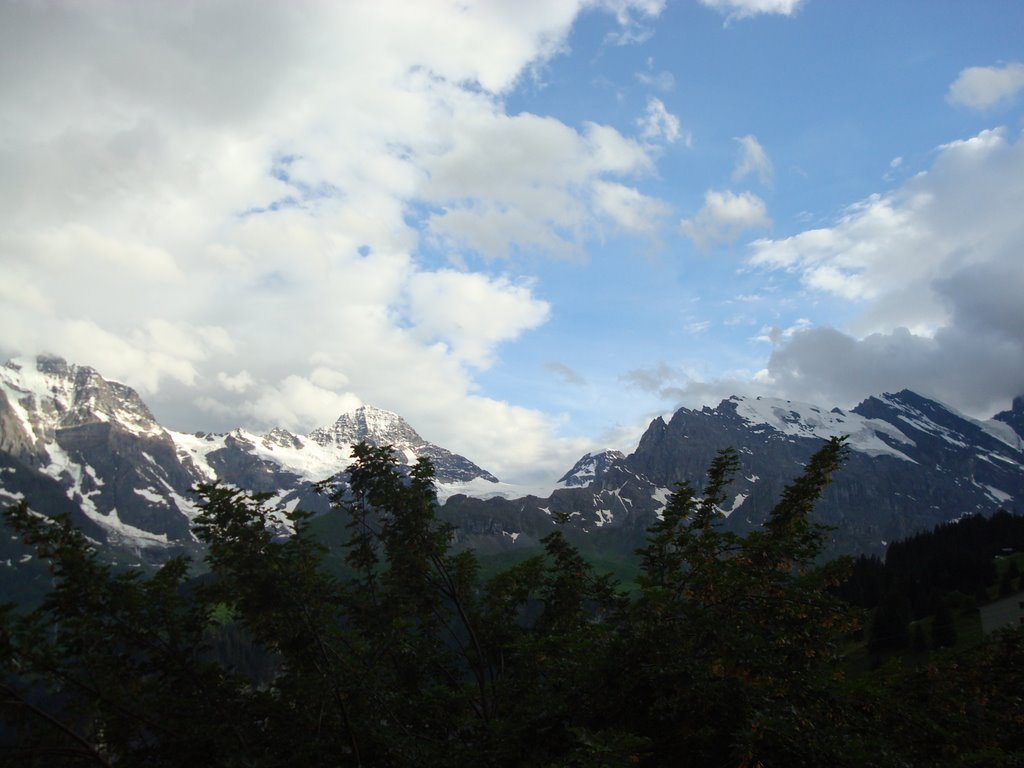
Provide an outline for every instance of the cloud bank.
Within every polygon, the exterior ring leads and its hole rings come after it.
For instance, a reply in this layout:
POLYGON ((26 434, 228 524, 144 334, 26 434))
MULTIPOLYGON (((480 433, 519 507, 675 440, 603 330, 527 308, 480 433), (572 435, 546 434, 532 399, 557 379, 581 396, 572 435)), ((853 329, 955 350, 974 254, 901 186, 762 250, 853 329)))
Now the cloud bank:
MULTIPOLYGON (((530 283, 504 274, 498 261, 519 251, 579 259, 586 241, 608 229, 647 232, 666 205, 639 192, 635 181, 654 172, 650 137, 631 137, 596 122, 574 127, 545 116, 506 113, 503 97, 563 48, 573 21, 590 3, 569 1, 522 3, 247 3, 221 0, 201 3, 10 3, 0 11, 0 269, 0 354, 58 353, 139 388, 166 422, 179 428, 280 425, 303 432, 365 401, 403 413, 426 437, 467 455, 503 477, 563 469, 582 444, 555 438, 556 423, 539 413, 479 395, 474 376, 492 365, 500 347, 545 323, 551 308, 530 283), (465 266, 474 254, 484 263, 472 272, 465 266)), ((662 10, 660 2, 620 0, 595 4, 614 13, 623 36, 636 35, 662 10)), ((671 114, 656 115, 659 138, 674 141, 671 114)))
POLYGON ((647 369, 632 377, 644 389, 679 402, 695 404, 737 393, 767 394, 847 407, 870 395, 907 388, 954 405, 977 416, 989 416, 1024 391, 1024 314, 1020 310, 1024 286, 1024 262, 1020 251, 1024 227, 1024 139, 999 128, 938 147, 932 168, 891 193, 874 195, 852 206, 832 226, 804 231, 788 238, 756 240, 746 261, 748 268, 766 273, 788 273, 802 283, 807 303, 817 298, 849 302, 856 314, 845 329, 801 323, 791 329, 770 329, 761 336, 773 346, 765 368, 752 378, 723 378, 710 381, 682 380, 675 370, 647 369))

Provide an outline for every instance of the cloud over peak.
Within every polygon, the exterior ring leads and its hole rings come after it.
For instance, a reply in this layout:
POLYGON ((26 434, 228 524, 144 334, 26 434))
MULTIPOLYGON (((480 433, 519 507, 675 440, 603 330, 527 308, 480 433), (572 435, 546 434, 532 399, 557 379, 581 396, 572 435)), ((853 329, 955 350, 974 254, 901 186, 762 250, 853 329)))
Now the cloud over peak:
MULTIPOLYGON (((493 363, 500 347, 545 323, 551 311, 529 280, 504 277, 488 260, 530 250, 545 256, 576 256, 606 229, 649 232, 666 205, 634 188, 637 178, 654 173, 653 147, 608 125, 505 111, 504 99, 531 72, 565 51, 570 28, 589 2, 504 2, 258 3, 213 0, 201 3, 105 3, 102 10, 62 2, 3 4, 0 12, 0 178, 0 355, 52 350, 140 388, 171 427, 287 426, 305 430, 336 418, 340 409, 371 401, 434 430, 431 436, 500 473, 543 470, 567 444, 556 439, 554 419, 477 394, 476 374, 493 363), (473 252, 487 258, 475 272, 467 267, 473 252)), ((660 0, 606 0, 597 4, 625 37, 639 35, 664 7, 660 0)), ((673 139, 668 114, 660 122, 662 139, 673 139)))

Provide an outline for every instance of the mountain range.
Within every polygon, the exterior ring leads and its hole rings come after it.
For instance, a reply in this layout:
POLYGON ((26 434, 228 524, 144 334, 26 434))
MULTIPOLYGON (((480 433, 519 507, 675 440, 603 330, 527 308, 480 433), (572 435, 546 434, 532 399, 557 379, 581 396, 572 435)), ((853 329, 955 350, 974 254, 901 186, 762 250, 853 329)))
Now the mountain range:
MULTIPOLYGON (((690 481, 699 490, 706 468, 718 450, 731 446, 739 452, 741 467, 722 509, 730 528, 747 531, 761 524, 787 482, 800 473, 802 465, 828 436, 848 435, 849 458, 814 511, 818 521, 833 527, 831 551, 881 553, 887 542, 966 514, 1024 510, 1024 398, 1016 398, 1011 409, 982 422, 908 390, 870 397, 849 411, 769 398, 731 397, 714 408, 680 409, 668 420, 655 418, 629 456, 613 450, 585 455, 544 495, 521 495, 467 458, 425 440, 399 415, 368 406, 340 416, 334 423, 301 436, 280 428, 259 435, 240 428, 227 433, 182 433, 161 426, 134 389, 104 378, 98 371, 53 357, 11 360, 0 368, 0 504, 26 499, 35 510, 48 515, 66 512, 84 533, 122 562, 157 563, 175 554, 198 552, 189 524, 198 511, 192 489, 197 483, 215 481, 270 494, 270 504, 281 512, 299 507, 317 514, 328 506, 313 484, 345 469, 353 443, 392 444, 404 464, 426 455, 436 467, 442 516, 455 526, 456 545, 488 553, 531 548, 562 519, 568 535, 591 550, 615 556, 628 555, 642 540, 677 482, 690 481)), ((14 567, 28 555, 6 536, 0 547, 0 562, 14 567)))

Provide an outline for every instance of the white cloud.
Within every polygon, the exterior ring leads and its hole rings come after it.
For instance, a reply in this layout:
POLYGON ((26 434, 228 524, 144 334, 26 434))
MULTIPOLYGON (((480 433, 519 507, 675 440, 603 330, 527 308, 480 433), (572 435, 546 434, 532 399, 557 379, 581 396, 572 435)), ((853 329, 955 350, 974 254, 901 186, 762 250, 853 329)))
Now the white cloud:
POLYGON ((602 211, 622 229, 633 232, 653 234, 659 227, 662 219, 670 214, 671 210, 670 206, 662 201, 642 194, 635 188, 608 182, 599 182, 594 185, 595 204, 597 209, 602 211))
POLYGON ((718 243, 733 243, 745 232, 753 229, 766 228, 772 226, 764 202, 753 193, 747 192, 736 194, 728 190, 723 192, 708 190, 705 195, 704 205, 692 219, 684 220, 681 224, 682 231, 701 251, 706 251, 718 243))
POLYGON ((642 137, 650 141, 663 140, 668 143, 674 143, 682 138, 684 145, 690 146, 692 139, 690 135, 682 131, 679 118, 668 111, 664 103, 656 97, 649 97, 645 114, 636 121, 640 128, 642 137))
POLYGON ((773 164, 762 146, 753 134, 734 139, 740 144, 740 156, 732 175, 733 181, 739 181, 751 174, 756 174, 762 184, 770 184, 774 173, 773 164))
POLYGON ((643 84, 660 91, 667 92, 672 91, 675 86, 675 79, 671 72, 667 71, 661 71, 656 73, 640 72, 636 74, 637 80, 643 84))
POLYGON ((231 392, 240 393, 244 392, 252 387, 256 382, 248 372, 243 369, 233 376, 225 372, 219 372, 216 378, 223 388, 231 392))
POLYGON ((363 405, 359 398, 349 393, 339 393, 317 385, 306 378, 298 375, 288 375, 277 386, 264 386, 258 398, 246 404, 253 418, 263 420, 296 432, 307 432, 314 426, 324 426, 333 422, 340 414, 348 412, 363 405))
MULTIPOLYGON (((544 116, 507 113, 502 100, 522 79, 564 49, 571 24, 590 3, 580 0, 468 3, 452 0, 375 3, 139 3, 112 0, 99 12, 69 2, 0 4, 0 286, 0 354, 53 351, 140 388, 162 419, 179 428, 317 426, 366 401, 400 412, 433 440, 465 454, 501 475, 564 470, 579 444, 557 439, 558 419, 481 397, 473 376, 509 342, 543 322, 549 309, 529 284, 500 276, 439 270, 419 256, 427 235, 462 259, 461 248, 495 258, 522 250, 574 255, 608 227, 645 232, 663 204, 633 191, 634 180, 654 171, 652 148, 605 125, 573 127, 544 116)), ((596 4, 615 14, 623 40, 641 35, 665 4, 658 0, 610 1, 596 4)))
POLYGON ((578 255, 587 235, 609 211, 592 205, 595 194, 609 178, 650 173, 654 166, 646 148, 605 125, 586 124, 581 133, 556 120, 525 113, 510 117, 496 111, 495 104, 475 98, 444 130, 453 140, 424 159, 423 169, 427 177, 422 188, 423 198, 441 208, 429 217, 427 225, 433 234, 453 247, 469 249, 489 258, 508 257, 515 248, 556 255, 578 255))
POLYGON ((645 19, 650 19, 660 14, 666 5, 665 0, 597 0, 594 4, 614 14, 619 25, 619 29, 606 35, 606 41, 615 45, 626 45, 642 43, 649 39, 654 33, 653 28, 645 23, 645 19))
POLYGON ((514 284, 503 278, 493 280, 479 274, 443 270, 415 274, 408 283, 409 317, 415 334, 427 343, 443 342, 456 359, 480 368, 490 366, 496 343, 515 338, 524 331, 537 327, 545 322, 550 310, 548 303, 533 298, 528 287, 514 284))
POLYGON ((647 62, 647 71, 637 72, 635 76, 638 81, 647 86, 664 92, 668 92, 673 90, 675 86, 675 79, 672 73, 666 70, 659 71, 655 71, 655 65, 653 57, 648 57, 647 62))
POLYGON ((970 266, 1019 260, 1019 244, 1024 241, 1024 224, 1017 212, 1024 209, 1024 141, 1008 142, 1004 131, 996 130, 942 146, 931 171, 917 175, 894 193, 873 196, 853 206, 831 227, 809 230, 781 240, 761 240, 753 243, 750 265, 787 270, 799 275, 805 287, 862 303, 864 312, 851 329, 860 333, 886 332, 902 326, 920 334, 931 334, 948 323, 952 309, 935 282, 970 266))
POLYGON ((870 394, 909 388, 981 416, 990 414, 1024 391, 1024 314, 1020 310, 1020 296, 1024 294, 1024 263, 1019 256, 1024 233, 1024 139, 1012 142, 999 129, 941 146, 932 168, 889 195, 875 195, 854 206, 832 227, 807 231, 779 241, 764 240, 753 244, 752 265, 795 272, 809 289, 856 301, 860 311, 846 330, 802 324, 785 333, 775 329, 765 338, 775 346, 759 382, 764 388, 792 397, 847 406, 870 394))
POLYGON ((806 290, 800 308, 820 306, 819 298, 850 300, 837 314, 853 315, 843 329, 804 317, 784 327, 765 326, 753 340, 773 345, 765 367, 751 375, 728 374, 706 380, 680 375, 677 369, 633 373, 633 382, 675 405, 709 405, 731 394, 772 395, 849 408, 869 395, 908 388, 980 417, 990 416, 1024 391, 1024 315, 1019 308, 1024 291, 1024 261, 1020 257, 1024 231, 1024 136, 1010 140, 1004 130, 992 130, 938 147, 933 166, 888 195, 874 195, 850 207, 832 226, 805 231, 788 238, 753 242, 748 264, 767 271, 782 270, 798 276, 806 290))
POLYGON ((950 103, 964 106, 978 110, 983 110, 998 104, 1009 102, 1024 88, 1024 63, 1012 62, 1000 67, 970 67, 962 70, 955 81, 951 84, 946 98, 950 103))
POLYGON ((688 323, 684 326, 684 330, 688 333, 693 335, 700 334, 708 330, 712 325, 711 321, 705 320, 703 321, 696 321, 688 323))
POLYGON ((742 19, 764 14, 793 15, 804 0, 700 0, 701 4, 726 15, 728 19, 742 19))

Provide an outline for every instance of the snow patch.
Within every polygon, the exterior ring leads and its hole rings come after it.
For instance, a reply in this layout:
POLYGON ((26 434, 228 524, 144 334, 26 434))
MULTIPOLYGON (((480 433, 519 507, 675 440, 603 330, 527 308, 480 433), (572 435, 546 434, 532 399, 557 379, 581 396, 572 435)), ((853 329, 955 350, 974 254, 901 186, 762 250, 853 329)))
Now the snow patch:
POLYGON ((151 503, 164 506, 168 505, 167 499, 152 488, 140 489, 133 489, 135 493, 151 503))
POLYGON ((830 411, 811 404, 774 398, 760 397, 754 398, 735 396, 729 400, 736 403, 736 414, 750 425, 762 424, 788 436, 826 439, 847 435, 849 448, 870 455, 888 455, 913 463, 913 459, 881 439, 883 435, 893 441, 904 445, 913 446, 914 442, 901 431, 887 422, 877 419, 867 419, 857 414, 837 409, 830 411))
POLYGON ((659 487, 654 489, 652 492, 652 498, 658 505, 655 514, 658 520, 664 520, 664 509, 671 494, 672 489, 659 487))
POLYGON ((727 517, 737 510, 745 501, 749 496, 749 494, 738 493, 737 495, 728 509, 721 509, 722 513, 727 517))
POLYGON ((1014 497, 1012 495, 990 485, 983 486, 986 491, 988 496, 998 503, 1004 503, 1012 501, 1014 497))

